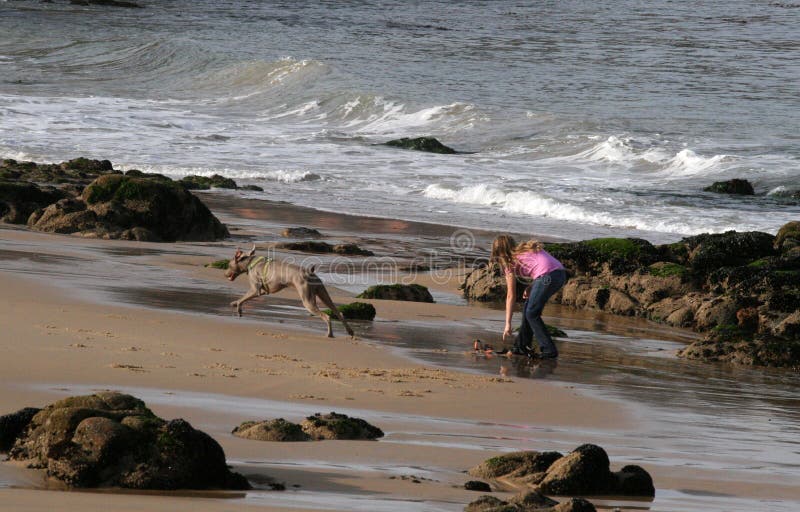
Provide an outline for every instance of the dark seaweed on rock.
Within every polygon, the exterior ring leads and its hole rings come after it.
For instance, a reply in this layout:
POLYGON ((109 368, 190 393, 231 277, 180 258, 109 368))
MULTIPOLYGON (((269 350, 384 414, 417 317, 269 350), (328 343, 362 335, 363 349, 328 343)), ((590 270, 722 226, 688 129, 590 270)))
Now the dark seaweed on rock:
POLYGON ((443 154, 453 154, 457 153, 455 150, 443 144, 433 137, 420 137, 416 138, 405 138, 390 140, 384 144, 389 146, 419 151, 443 154))

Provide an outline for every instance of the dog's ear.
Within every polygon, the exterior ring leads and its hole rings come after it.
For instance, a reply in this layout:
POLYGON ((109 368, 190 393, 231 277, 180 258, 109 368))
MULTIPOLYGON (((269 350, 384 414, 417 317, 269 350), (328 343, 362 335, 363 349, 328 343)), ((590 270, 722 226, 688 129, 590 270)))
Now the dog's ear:
POLYGON ((252 257, 254 254, 256 250, 256 247, 254 243, 252 248, 247 255, 248 257, 252 257))
POLYGON ((239 248, 237 248, 237 249, 234 256, 234 261, 237 262, 242 258, 243 254, 242 250, 239 248))

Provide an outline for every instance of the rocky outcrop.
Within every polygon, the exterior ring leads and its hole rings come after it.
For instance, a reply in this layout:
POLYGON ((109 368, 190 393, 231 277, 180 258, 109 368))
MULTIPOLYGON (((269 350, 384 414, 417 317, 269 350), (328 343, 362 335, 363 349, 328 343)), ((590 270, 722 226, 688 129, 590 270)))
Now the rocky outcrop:
POLYGON ((27 223, 33 230, 60 233, 77 233, 84 236, 145 241, 196 241, 217 240, 228 236, 228 231, 200 200, 176 183, 137 177, 109 174, 96 179, 85 188, 79 198, 63 199, 31 215, 27 223))
POLYGON ((282 418, 277 419, 257 422, 253 421, 244 422, 232 431, 233 435, 247 439, 264 441, 281 442, 299 442, 311 440, 311 437, 305 433, 300 425, 287 421, 282 418))
POLYGON ((307 417, 301 424, 302 430, 313 439, 318 440, 331 440, 335 439, 342 440, 371 440, 383 437, 384 433, 378 428, 361 419, 348 417, 347 415, 332 412, 329 414, 317 414, 307 417))
POLYGON ((218 174, 215 174, 210 177, 194 175, 185 176, 178 181, 184 188, 192 190, 207 190, 211 188, 237 189, 238 187, 236 183, 233 179, 222 176, 218 174))
POLYGON ((588 501, 582 498, 573 498, 560 503, 544 496, 536 491, 532 491, 514 496, 507 502, 491 496, 483 496, 472 502, 465 507, 465 512, 595 512, 596 508, 588 501))
POLYGON ((454 154, 458 152, 447 146, 446 146, 436 139, 432 137, 420 137, 416 138, 404 138, 391 140, 383 144, 388 146, 420 151, 442 154, 454 154))
POLYGON ((611 472, 609 459, 606 453, 600 446, 585 444, 564 456, 556 452, 518 452, 492 458, 469 470, 469 475, 497 480, 504 484, 516 487, 528 487, 543 494, 562 496, 589 495, 654 496, 655 491, 651 477, 645 470, 638 466, 626 466, 616 472, 611 472))
POLYGON ((403 285, 405 284, 393 284, 391 285, 376 285, 370 287, 356 297, 356 298, 408 301, 433 303, 434 300, 428 289, 424 286, 417 284, 403 285))
POLYGON ((754 195, 754 190, 752 185, 747 179, 731 179, 731 180, 715 182, 711 185, 704 188, 704 191, 718 193, 741 195, 754 195))
POLYGON ((75 233, 83 236, 148 241, 209 241, 227 237, 227 230, 202 202, 178 183, 163 175, 131 170, 124 175, 114 169, 110 161, 79 158, 58 164, 43 164, 5 160, 0 163, 0 222, 23 223, 38 231, 61 233, 75 233))
POLYGON ((132 396, 113 392, 105 392, 87 396, 70 397, 52 404, 35 414, 23 434, 19 436, 9 453, 9 459, 27 462, 30 467, 46 470, 47 476, 59 480, 72 487, 116 487, 136 489, 248 489, 249 485, 244 477, 228 469, 222 448, 208 435, 193 428, 182 419, 166 421, 153 414, 142 401, 132 396))
MULTIPOLYGON (((795 359, 793 347, 798 338, 791 315, 800 308, 800 222, 792 222, 782 227, 777 236, 759 232, 730 232, 687 237, 675 243, 655 246, 644 240, 605 238, 572 243, 546 244, 546 249, 565 264, 570 276, 566 284, 553 298, 554 302, 582 309, 598 310, 625 316, 637 316, 674 326, 690 328, 703 333, 734 327, 742 331, 732 347, 729 336, 722 339, 713 334, 693 350, 682 351, 682 356, 713 361, 733 361, 741 363, 798 366, 800 359, 795 359)), ((500 301, 505 298, 505 280, 501 272, 491 267, 476 268, 466 275, 461 287, 467 299, 500 301)))

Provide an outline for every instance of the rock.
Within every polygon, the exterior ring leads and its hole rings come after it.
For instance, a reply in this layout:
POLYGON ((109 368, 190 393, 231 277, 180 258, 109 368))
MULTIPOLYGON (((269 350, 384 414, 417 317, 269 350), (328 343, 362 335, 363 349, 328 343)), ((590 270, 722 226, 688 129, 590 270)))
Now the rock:
POLYGON ((60 164, 61 168, 66 170, 70 169, 84 172, 95 173, 101 173, 113 170, 113 164, 108 160, 94 160, 83 157, 81 157, 64 162, 60 164))
POLYGON ((85 6, 95 5, 104 6, 118 7, 129 8, 142 8, 142 6, 134 2, 126 0, 70 0, 70 3, 74 5, 85 6))
POLYGON ((322 238, 323 235, 317 230, 312 228, 304 227, 292 227, 282 230, 281 236, 289 238, 322 238))
POLYGON ((408 301, 434 303, 433 298, 428 289, 424 286, 417 284, 403 285, 405 284, 394 284, 392 285, 378 285, 372 286, 357 296, 357 298, 408 301))
POLYGON ((559 503, 546 497, 535 491, 526 493, 522 493, 513 497, 507 502, 492 496, 485 495, 472 502, 465 507, 465 512, 596 512, 595 506, 583 498, 573 498, 559 503))
POLYGON ((171 182, 172 179, 162 174, 158 173, 147 173, 136 169, 132 169, 125 172, 125 176, 134 177, 153 179, 153 180, 160 181, 171 182))
POLYGON ((419 137, 417 138, 404 138, 392 140, 385 143, 385 145, 394 147, 441 154, 453 154, 458 153, 453 149, 444 145, 436 139, 432 137, 419 137))
POLYGON ((300 425, 286 421, 282 417, 278 419, 258 422, 252 421, 244 422, 231 432, 238 437, 248 439, 264 441, 287 442, 293 442, 308 441, 311 439, 309 435, 305 433, 300 425))
POLYGON ((774 248, 780 252, 786 252, 793 248, 800 247, 800 221, 792 221, 782 226, 776 235, 774 242, 774 248))
POLYGON ((256 185, 245 185, 237 188, 241 189, 239 190, 243 190, 254 191, 262 192, 265 190, 261 187, 256 185))
POLYGON ((702 331, 705 331, 719 325, 728 325, 737 323, 736 313, 740 308, 733 298, 726 296, 722 296, 703 301, 694 314, 695 324, 696 328, 702 331))
POLYGON ((695 274, 707 275, 712 271, 721 267, 732 267, 744 265, 760 258, 771 256, 776 253, 773 245, 775 238, 770 234, 759 232, 741 232, 730 231, 720 234, 703 234, 685 238, 679 242, 687 248, 690 267, 695 274))
POLYGON ((9 451, 18 437, 23 433, 28 426, 31 420, 41 409, 28 407, 11 414, 0 416, 0 452, 4 453, 9 451))
POLYGON ((373 252, 369 250, 363 249, 356 245, 357 244, 350 243, 346 244, 340 244, 333 246, 332 251, 335 253, 343 255, 351 255, 370 256, 374 256, 373 252))
POLYGON ((544 476, 550 466, 562 457, 562 453, 554 452, 523 451, 506 454, 488 459, 476 467, 471 468, 468 472, 471 476, 490 479, 506 478, 533 483, 538 483, 544 476))
POLYGON ((731 179, 731 180, 715 182, 711 185, 703 189, 704 191, 718 193, 740 195, 754 195, 754 190, 752 184, 748 181, 744 179, 731 179))
MULTIPOLYGON (((361 302, 355 302, 339 306, 338 309, 347 320, 363 320, 372 321, 376 315, 376 310, 372 304, 361 302)), ((325 309, 324 312, 333 318, 335 317, 330 309, 325 309)))
POLYGON ((565 456, 555 452, 517 452, 492 458, 469 470, 469 475, 492 479, 501 479, 505 483, 520 486, 526 486, 543 494, 564 496, 593 495, 653 496, 655 492, 650 475, 643 469, 637 466, 628 466, 612 474, 607 453, 598 445, 584 444, 565 456))
POLYGON ((243 476, 231 472, 227 467, 223 450, 210 436, 194 429, 185 420, 166 421, 154 415, 143 402, 132 396, 113 392, 104 392, 93 395, 66 398, 48 406, 34 415, 25 433, 17 439, 9 454, 10 460, 27 461, 31 467, 47 470, 47 476, 61 481, 72 487, 116 487, 138 489, 248 489, 249 485, 243 476))
POLYGON ((491 492, 491 488, 489 484, 485 482, 481 481, 477 481, 473 480, 474 481, 469 481, 464 484, 464 487, 466 490, 482 492, 491 492))
MULTIPOLYGON (((489 265, 476 268, 467 273, 460 287, 463 291, 464 297, 469 300, 481 302, 501 302, 505 300, 507 292, 505 277, 500 267, 496 265, 489 265)), ((517 285, 516 296, 518 301, 522 301, 522 295, 528 284, 521 280, 517 280, 517 285)))
POLYGON ((81 198, 62 200, 29 218, 28 225, 34 230, 50 232, 72 233, 109 238, 121 238, 148 241, 202 241, 215 240, 229 236, 228 231, 200 200, 176 183, 118 174, 109 174, 97 178, 84 189, 81 198))
POLYGON ((182 178, 177 182, 188 190, 207 190, 211 188, 237 189, 238 187, 236 183, 233 179, 227 178, 218 174, 215 174, 209 177, 205 176, 191 175, 182 178))
POLYGON ((303 431, 315 440, 329 439, 352 440, 371 440, 384 436, 383 432, 378 428, 368 423, 362 419, 348 417, 347 415, 332 412, 325 415, 318 414, 307 417, 301 424, 303 431))
POLYGON ((0 178, 0 222, 15 224, 25 224, 32 213, 65 197, 64 193, 58 190, 43 188, 33 183, 22 181, 7 181, 0 178))
MULTIPOLYGON (((708 362, 723 362, 746 365, 752 365, 789 368, 800 368, 800 341, 796 330, 791 337, 779 337, 772 334, 762 333, 753 334, 742 330, 734 325, 718 326, 707 334, 705 338, 694 342, 677 353, 679 357, 708 362)), ((800 313, 794 317, 794 329, 800 330, 800 313)))

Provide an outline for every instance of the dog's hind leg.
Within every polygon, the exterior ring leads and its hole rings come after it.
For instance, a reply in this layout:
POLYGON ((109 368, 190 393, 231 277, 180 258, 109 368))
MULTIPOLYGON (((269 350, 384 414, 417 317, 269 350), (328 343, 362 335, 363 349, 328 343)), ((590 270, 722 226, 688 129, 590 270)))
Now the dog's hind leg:
POLYGON ((322 301, 336 316, 343 324, 346 330, 351 337, 355 336, 353 331, 342 314, 338 309, 332 300, 327 291, 323 286, 320 286, 315 289, 316 294, 322 301))
POLYGON ((242 307, 241 307, 243 303, 261 295, 258 289, 251 288, 246 294, 239 299, 230 303, 231 306, 235 308, 236 313, 240 318, 242 315, 242 307))
POLYGON ((326 323, 327 329, 327 337, 334 338, 333 334, 331 320, 329 315, 319 309, 316 302, 316 297, 309 287, 307 285, 304 290, 301 291, 300 296, 304 307, 313 315, 318 316, 326 323))

